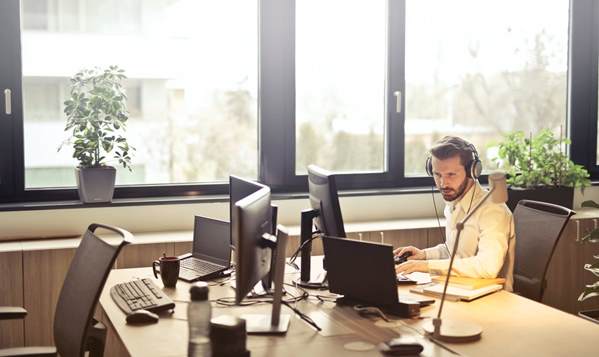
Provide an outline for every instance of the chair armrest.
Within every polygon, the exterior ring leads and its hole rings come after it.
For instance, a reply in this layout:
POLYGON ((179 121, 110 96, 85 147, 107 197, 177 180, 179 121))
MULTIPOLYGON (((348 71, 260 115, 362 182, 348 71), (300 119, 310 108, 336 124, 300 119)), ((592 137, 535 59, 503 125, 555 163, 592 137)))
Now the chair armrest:
POLYGON ((27 310, 21 307, 0 307, 0 320, 15 319, 23 319, 27 314, 27 310))
POLYGON ((57 356, 57 351, 55 347, 18 347, 16 348, 0 349, 0 357, 53 357, 57 356))

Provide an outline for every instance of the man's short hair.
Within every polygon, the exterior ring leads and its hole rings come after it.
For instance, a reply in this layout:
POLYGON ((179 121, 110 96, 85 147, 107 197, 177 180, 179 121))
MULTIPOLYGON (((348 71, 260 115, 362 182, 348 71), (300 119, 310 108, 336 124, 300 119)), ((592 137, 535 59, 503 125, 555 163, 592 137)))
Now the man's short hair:
POLYGON ((461 138, 454 136, 445 136, 434 144, 430 150, 430 155, 440 160, 448 159, 456 156, 460 156, 460 162, 465 168, 472 160, 476 153, 475 147, 467 141, 461 138))

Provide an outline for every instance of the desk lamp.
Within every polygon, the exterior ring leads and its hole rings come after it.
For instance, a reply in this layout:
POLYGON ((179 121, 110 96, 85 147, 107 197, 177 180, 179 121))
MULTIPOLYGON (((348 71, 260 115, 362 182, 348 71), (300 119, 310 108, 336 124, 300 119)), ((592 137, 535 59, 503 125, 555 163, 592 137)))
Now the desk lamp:
POLYGON ((432 319, 432 324, 426 324, 423 329, 435 339, 448 342, 468 342, 478 340, 482 333, 482 327, 476 324, 457 320, 442 320, 441 315, 445 298, 452 267, 458 246, 460 236, 465 224, 490 196, 492 202, 498 204, 507 202, 507 191, 505 173, 501 171, 497 171, 489 174, 489 190, 485 195, 478 203, 461 221, 456 224, 457 233, 452 252, 449 266, 445 281, 439 309, 437 317, 432 319))

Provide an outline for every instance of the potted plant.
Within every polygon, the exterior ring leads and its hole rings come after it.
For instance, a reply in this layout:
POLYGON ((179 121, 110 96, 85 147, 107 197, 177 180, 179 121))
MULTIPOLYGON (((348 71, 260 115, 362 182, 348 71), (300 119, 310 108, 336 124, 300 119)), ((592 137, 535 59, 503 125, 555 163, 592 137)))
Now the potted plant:
POLYGON ((536 136, 525 137, 524 133, 519 131, 506 134, 503 141, 498 144, 498 154, 494 161, 499 163, 499 166, 507 171, 508 177, 507 181, 509 185, 507 206, 513 211, 520 199, 528 199, 548 202, 571 208, 573 204, 573 191, 575 186, 582 189, 590 184, 589 174, 585 168, 580 165, 574 164, 562 150, 566 145, 570 143, 569 139, 561 137, 556 138, 551 130, 545 128, 536 136))
POLYGON ((113 196, 116 172, 115 168, 106 164, 107 156, 111 155, 125 168, 131 170, 131 152, 135 149, 128 144, 124 135, 128 118, 128 113, 126 105, 126 95, 121 83, 126 77, 123 70, 115 66, 102 70, 98 68, 85 69, 75 74, 71 81, 70 99, 64 102, 65 106, 64 111, 67 117, 65 131, 70 131, 70 137, 63 142, 58 150, 65 144, 71 144, 73 148, 73 157, 79 161, 79 165, 76 169, 76 177, 79 196, 82 202, 88 203, 103 202, 110 202, 113 196))
MULTIPOLYGON (((599 296, 599 280, 598 280, 592 284, 586 285, 578 299, 579 303, 590 298, 599 296)), ((599 324, 599 309, 587 310, 579 311, 578 315, 582 317, 599 324)), ((586 243, 599 243, 599 229, 594 229, 578 240, 579 242, 586 243)), ((599 277, 599 255, 594 255, 593 257, 596 261, 592 264, 585 264, 584 269, 599 277)), ((598 205, 593 202, 596 206, 598 205)))

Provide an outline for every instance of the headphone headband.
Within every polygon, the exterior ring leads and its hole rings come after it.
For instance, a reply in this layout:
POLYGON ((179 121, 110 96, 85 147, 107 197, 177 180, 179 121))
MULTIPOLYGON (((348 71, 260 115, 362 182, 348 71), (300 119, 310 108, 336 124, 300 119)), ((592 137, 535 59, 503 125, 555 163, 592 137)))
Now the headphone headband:
MULTIPOLYGON (((472 157, 470 161, 464 163, 464 167, 466 172, 466 176, 475 180, 478 180, 482 173, 482 162, 481 162, 477 151, 474 145, 465 141, 465 148, 457 148, 461 151, 466 151, 470 152, 472 157)), ((430 152, 425 163, 425 169, 428 176, 433 176, 432 159, 432 155, 430 152)))

